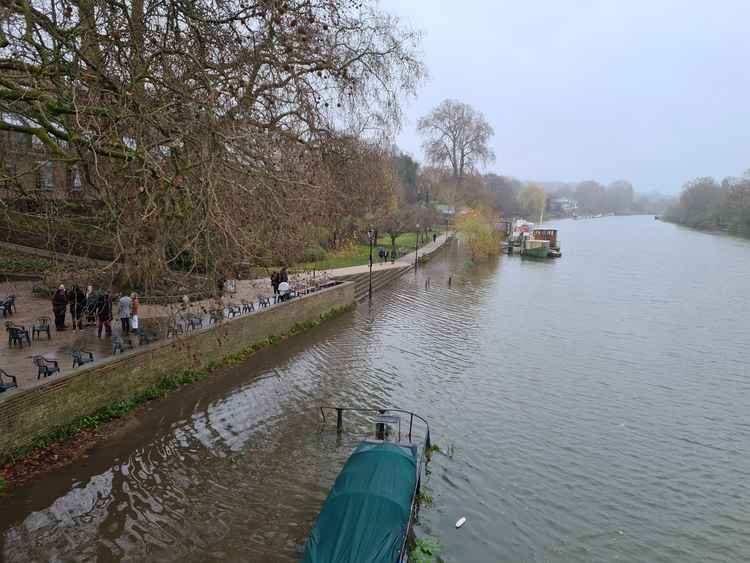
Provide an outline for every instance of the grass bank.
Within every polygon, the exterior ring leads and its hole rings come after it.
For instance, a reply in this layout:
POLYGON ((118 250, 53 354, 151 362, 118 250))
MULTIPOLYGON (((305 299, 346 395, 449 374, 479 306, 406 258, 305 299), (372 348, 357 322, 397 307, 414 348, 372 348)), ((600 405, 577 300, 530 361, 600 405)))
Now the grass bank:
POLYGON ((72 422, 37 438, 31 444, 9 452, 0 462, 4 465, 0 470, 0 492, 5 488, 27 481, 73 461, 100 436, 97 430, 109 423, 127 415, 145 403, 165 397, 169 393, 182 387, 207 378, 215 371, 247 360, 260 350, 276 345, 294 335, 299 334, 337 317, 353 309, 355 304, 334 308, 320 315, 318 319, 295 323, 286 333, 270 336, 249 345, 238 352, 226 356, 219 361, 213 361, 200 368, 166 375, 157 383, 133 397, 112 403, 92 413, 80 416, 72 422), (66 444, 80 437, 84 443, 76 447, 66 448, 66 444), (55 463, 46 463, 51 459, 55 463))

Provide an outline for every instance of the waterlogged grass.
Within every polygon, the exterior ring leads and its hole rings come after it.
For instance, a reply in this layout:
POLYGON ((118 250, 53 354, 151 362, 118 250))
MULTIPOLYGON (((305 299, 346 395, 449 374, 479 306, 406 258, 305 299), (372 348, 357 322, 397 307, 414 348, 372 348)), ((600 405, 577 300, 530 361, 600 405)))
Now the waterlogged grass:
POLYGON ((441 550, 441 546, 437 539, 428 537, 416 539, 414 548, 412 550, 409 555, 409 563, 430 563, 435 561, 438 555, 441 550))
MULTIPOLYGON (((67 441, 86 429, 96 429, 112 420, 120 418, 146 402, 164 397, 169 392, 184 386, 207 378, 212 371, 245 361, 261 349, 277 344, 289 337, 319 325, 324 322, 337 317, 353 309, 354 305, 330 309, 315 320, 296 322, 286 334, 269 336, 233 354, 228 355, 220 360, 213 360, 207 363, 204 369, 196 370, 186 370, 176 374, 165 375, 158 383, 148 388, 131 398, 113 403, 90 414, 78 417, 74 421, 36 439, 30 444, 13 450, 0 464, 16 463, 33 451, 47 447, 53 444, 67 441)), ((0 492, 6 484, 0 476, 0 492)))
POLYGON ((424 492, 420 492, 417 500, 421 507, 429 509, 433 506, 434 500, 432 496, 424 492))

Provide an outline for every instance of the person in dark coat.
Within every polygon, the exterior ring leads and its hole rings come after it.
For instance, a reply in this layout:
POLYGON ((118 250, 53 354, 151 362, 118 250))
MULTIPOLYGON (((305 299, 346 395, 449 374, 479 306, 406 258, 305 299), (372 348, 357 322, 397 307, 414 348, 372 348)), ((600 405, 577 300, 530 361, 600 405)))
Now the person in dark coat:
POLYGON ((288 278, 287 267, 283 267, 280 272, 279 275, 279 283, 284 282, 288 282, 288 278))
POLYGON ((274 295, 278 295, 279 291, 278 287, 280 282, 279 279, 279 272, 275 271, 271 273, 271 283, 273 290, 274 295))
POLYGON ((83 323, 82 318, 84 309, 86 302, 86 296, 76 283, 68 294, 68 298, 70 306, 70 311, 73 322, 73 328, 74 330, 83 328, 83 323))
POLYGON ((87 290, 85 296, 85 305, 86 323, 96 323, 96 307, 97 299, 94 294, 92 285, 88 285, 87 290))
POLYGON ((68 299, 64 285, 60 285, 54 294, 52 300, 52 306, 55 319, 56 330, 61 331, 66 329, 65 324, 66 306, 67 308, 68 299))
POLYGON ((112 300, 109 291, 107 291, 99 297, 97 304, 97 327, 98 337, 101 338, 102 330, 104 328, 106 332, 106 336, 112 336, 112 330, 111 326, 112 316, 112 300))

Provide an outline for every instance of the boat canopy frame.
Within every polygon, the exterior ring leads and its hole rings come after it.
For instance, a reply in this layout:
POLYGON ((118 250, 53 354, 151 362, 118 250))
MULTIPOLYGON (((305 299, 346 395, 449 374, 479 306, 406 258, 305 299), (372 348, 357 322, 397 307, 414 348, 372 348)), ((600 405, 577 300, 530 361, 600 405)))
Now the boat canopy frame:
MULTIPOLYGON (((409 427, 407 436, 410 443, 414 443, 412 439, 414 422, 415 418, 424 424, 426 429, 424 448, 427 452, 431 447, 430 427, 428 421, 421 416, 411 411, 396 408, 374 407, 367 408, 351 407, 320 406, 320 411, 324 423, 326 420, 325 411, 336 411, 337 432, 343 432, 343 415, 344 411, 360 412, 368 412, 376 415, 375 422, 377 426, 389 424, 393 421, 387 419, 388 413, 399 413, 409 415, 409 427)), ((398 427, 399 431, 398 442, 401 442, 401 425, 399 416, 398 421, 398 427)))

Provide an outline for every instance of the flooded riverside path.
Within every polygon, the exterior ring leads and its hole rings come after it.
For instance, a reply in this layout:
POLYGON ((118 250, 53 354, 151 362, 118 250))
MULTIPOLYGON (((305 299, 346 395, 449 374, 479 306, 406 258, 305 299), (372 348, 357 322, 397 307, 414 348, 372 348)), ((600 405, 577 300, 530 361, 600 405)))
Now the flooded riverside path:
POLYGON ((415 274, 407 275, 350 314, 258 354, 251 360, 157 402, 77 463, 0 499, 0 560, 14 561, 296 561, 328 490, 355 442, 321 429, 317 404, 391 405, 414 410, 430 420, 434 442, 443 450, 433 457, 423 489, 435 502, 421 511, 417 534, 438 539, 444 561, 741 561, 750 558, 750 316, 750 241, 692 231, 640 216, 560 222, 563 258, 539 263, 505 256, 466 270, 461 244, 453 244, 415 274), (463 515, 468 522, 457 531, 453 523, 463 515))

